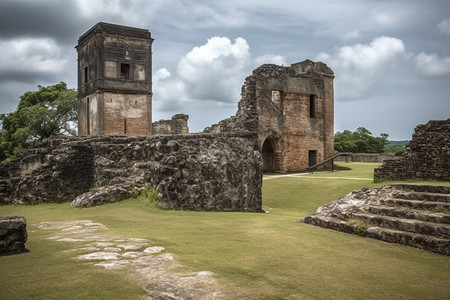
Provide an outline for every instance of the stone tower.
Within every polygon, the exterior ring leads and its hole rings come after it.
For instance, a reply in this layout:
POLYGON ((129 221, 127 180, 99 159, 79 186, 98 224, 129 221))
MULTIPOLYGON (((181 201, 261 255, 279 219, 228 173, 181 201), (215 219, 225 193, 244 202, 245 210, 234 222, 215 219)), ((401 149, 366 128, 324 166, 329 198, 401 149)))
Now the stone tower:
MULTIPOLYGON (((264 171, 279 171, 286 172, 303 171, 316 164, 320 163, 334 155, 334 90, 333 86, 334 72, 324 63, 307 60, 287 66, 280 66, 269 64, 263 65, 253 71, 252 75, 247 77, 242 88, 241 97, 236 115, 205 129, 205 132, 250 132, 256 136, 255 149, 261 152, 264 171)), ((331 167, 331 160, 328 165, 323 167, 331 167)))
POLYGON ((88 135, 125 135, 129 136, 152 135, 152 125, 152 70, 152 44, 153 40, 148 30, 117 25, 100 22, 94 26, 79 38, 76 48, 78 55, 78 134, 83 136, 88 135))

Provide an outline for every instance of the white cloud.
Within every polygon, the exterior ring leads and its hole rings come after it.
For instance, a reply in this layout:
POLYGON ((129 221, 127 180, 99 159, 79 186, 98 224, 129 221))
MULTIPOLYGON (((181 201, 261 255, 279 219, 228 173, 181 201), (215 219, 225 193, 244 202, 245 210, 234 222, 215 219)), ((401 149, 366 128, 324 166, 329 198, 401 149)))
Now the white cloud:
POLYGON ((440 32, 445 35, 450 35, 450 18, 449 18, 445 20, 444 20, 437 25, 437 27, 440 32))
POLYGON ((178 65, 178 75, 190 86, 186 89, 191 98, 206 100, 212 100, 220 102, 235 102, 239 95, 240 88, 244 77, 251 63, 249 50, 249 46, 244 38, 236 38, 233 44, 227 37, 214 37, 209 39, 207 43, 199 47, 195 47, 188 53, 182 57, 178 65))
POLYGON ((20 39, 4 41, 0 41, 0 53, 2 53, 0 60, 0 73, 15 71, 25 73, 29 72, 56 73, 63 71, 67 64, 67 58, 63 54, 60 47, 52 39, 46 38, 33 38, 31 39, 20 39))
POLYGON ((176 74, 172 74, 168 69, 162 68, 153 73, 153 89, 156 108, 165 111, 182 110, 183 106, 194 101, 212 102, 219 106, 227 106, 234 105, 240 98, 240 92, 246 76, 250 75, 252 69, 262 64, 269 63, 283 65, 287 65, 285 58, 279 55, 266 54, 253 59, 250 53, 250 47, 244 38, 236 38, 233 43, 228 37, 212 37, 203 45, 197 46, 180 58, 176 74))
POLYGON ((379 83, 383 73, 390 67, 395 64, 398 59, 402 57, 406 57, 405 48, 403 41, 396 38, 383 36, 375 39, 369 44, 358 44, 350 46, 344 46, 339 49, 336 54, 332 55, 322 52, 316 58, 316 60, 322 61, 328 64, 334 71, 336 75, 336 88, 339 92, 340 98, 349 99, 364 98, 368 96, 379 83))
POLYGON ((422 73, 427 76, 444 76, 450 74, 450 57, 445 57, 441 58, 435 53, 429 55, 423 52, 422 52, 416 56, 415 59, 416 68, 422 73))

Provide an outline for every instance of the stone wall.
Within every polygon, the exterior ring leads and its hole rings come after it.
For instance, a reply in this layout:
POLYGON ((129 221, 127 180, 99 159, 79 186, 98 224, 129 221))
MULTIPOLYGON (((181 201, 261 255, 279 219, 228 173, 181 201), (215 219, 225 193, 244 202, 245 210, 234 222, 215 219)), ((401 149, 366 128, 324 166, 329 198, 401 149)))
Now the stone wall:
POLYGON ((190 116, 183 114, 176 114, 169 120, 161 120, 152 123, 152 134, 155 135, 178 134, 185 134, 189 133, 189 128, 187 122, 190 116))
POLYGON ((191 134, 193 135, 135 137, 106 136, 102 137, 60 137, 48 139, 22 152, 16 159, 5 165, 0 166, 0 204, 34 203, 56 201, 74 201, 74 206, 87 206, 122 200, 129 197, 133 192, 147 186, 157 189, 161 207, 172 209, 231 211, 261 211, 262 166, 260 153, 254 150, 254 135, 191 134))
POLYGON ((406 152, 399 160, 386 160, 382 167, 375 169, 374 176, 375 180, 397 180, 420 179, 429 180, 450 181, 450 119, 445 120, 430 121, 426 124, 419 125, 417 126, 410 142, 406 147, 406 152))
POLYGON ((25 218, 21 217, 13 216, 6 217, 0 217, 0 255, 18 254, 29 251, 25 248, 25 244, 27 240, 26 222, 25 218))
MULTIPOLYGON (((205 129, 205 132, 257 132, 257 137, 255 148, 262 152, 265 171, 300 171, 305 170, 311 165, 321 162, 334 155, 334 110, 333 71, 323 63, 307 60, 288 67, 266 64, 254 70, 251 76, 247 77, 241 91, 241 98, 236 115, 205 129)), ((331 163, 325 167, 331 167, 331 163)))
POLYGON ((386 160, 391 160, 399 158, 401 156, 396 156, 393 154, 384 154, 364 153, 351 153, 351 155, 347 156, 343 156, 337 157, 334 159, 335 161, 356 162, 382 162, 386 160))

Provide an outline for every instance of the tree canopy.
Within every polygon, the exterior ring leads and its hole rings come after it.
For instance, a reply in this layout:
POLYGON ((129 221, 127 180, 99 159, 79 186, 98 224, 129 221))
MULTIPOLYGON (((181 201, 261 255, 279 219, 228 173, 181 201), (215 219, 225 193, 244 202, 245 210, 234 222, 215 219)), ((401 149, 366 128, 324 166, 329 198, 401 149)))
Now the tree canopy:
POLYGON ((64 81, 57 84, 45 87, 39 86, 37 91, 29 91, 20 97, 20 101, 15 112, 0 115, 0 119, 2 127, 0 131, 0 161, 4 161, 13 157, 23 149, 31 145, 33 142, 42 140, 53 135, 76 135, 77 105, 76 98, 77 92, 72 89, 68 89, 64 81))
POLYGON ((362 153, 381 153, 385 152, 385 147, 388 143, 387 139, 389 134, 382 133, 379 137, 374 137, 370 131, 363 127, 359 127, 356 131, 345 130, 344 132, 338 132, 335 134, 334 141, 335 151, 341 152, 362 153))

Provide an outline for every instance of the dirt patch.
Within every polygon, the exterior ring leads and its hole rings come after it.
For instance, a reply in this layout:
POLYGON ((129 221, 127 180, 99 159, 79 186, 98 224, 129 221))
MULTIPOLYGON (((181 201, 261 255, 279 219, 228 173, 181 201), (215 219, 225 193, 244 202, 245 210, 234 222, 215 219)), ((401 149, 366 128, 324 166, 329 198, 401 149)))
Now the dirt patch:
POLYGON ((77 243, 73 248, 64 251, 74 253, 74 258, 87 264, 108 269, 121 269, 129 271, 131 277, 141 283, 148 294, 144 299, 226 299, 225 294, 214 278, 211 272, 205 271, 190 273, 180 273, 175 271, 180 265, 171 253, 167 253, 163 247, 152 244, 150 240, 138 238, 110 239, 107 234, 108 228, 102 224, 93 222, 89 220, 82 220, 73 222, 46 222, 32 225, 44 230, 53 229, 59 230, 55 235, 47 238, 59 242, 77 243))

